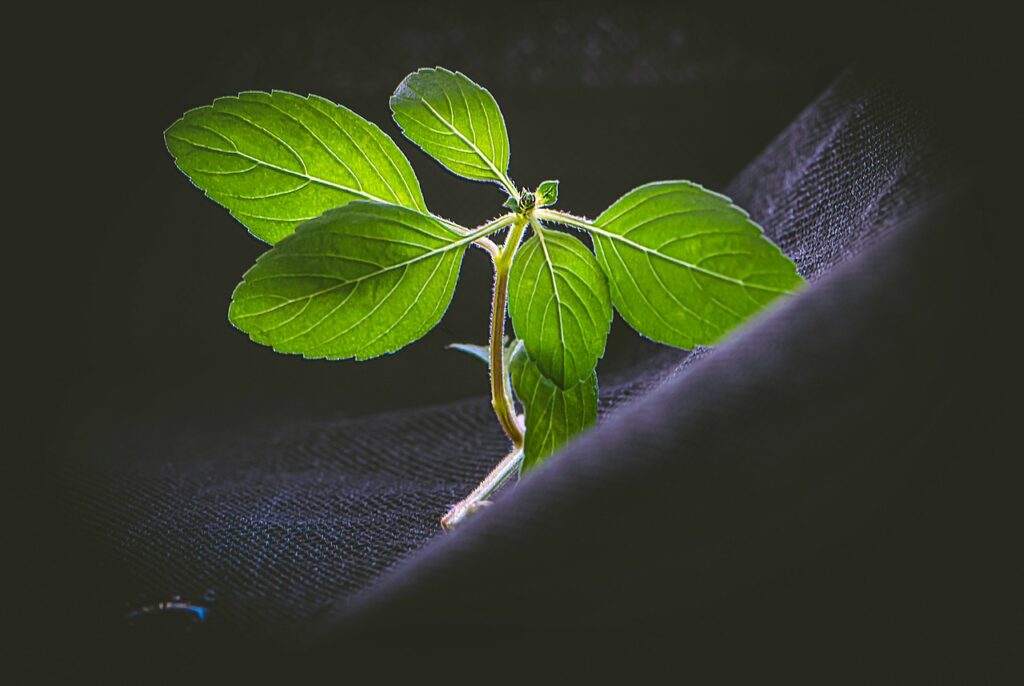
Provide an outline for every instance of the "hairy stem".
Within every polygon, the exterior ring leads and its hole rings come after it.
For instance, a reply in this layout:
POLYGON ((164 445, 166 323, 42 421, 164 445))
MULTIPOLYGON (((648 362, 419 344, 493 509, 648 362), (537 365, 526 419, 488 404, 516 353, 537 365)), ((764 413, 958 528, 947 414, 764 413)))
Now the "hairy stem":
POLYGON ((492 259, 497 258, 500 254, 500 250, 497 245, 487 238, 482 238, 477 240, 474 244, 482 248, 491 255, 492 259))
POLYGON ((527 223, 526 219, 517 217, 498 257, 494 262, 495 274, 490 337, 490 378, 492 406, 505 432, 515 447, 521 447, 523 442, 523 432, 517 420, 509 386, 508 374, 504 362, 504 330, 506 317, 508 280, 513 259, 527 223))
POLYGON ((529 219, 522 216, 516 216, 508 236, 494 260, 495 278, 493 298, 489 349, 491 401, 495 413, 503 429, 513 444, 513 449, 469 495, 453 507, 441 520, 441 526, 447 530, 453 529, 469 515, 487 504, 487 498, 519 469, 523 459, 524 429, 516 413, 504 357, 504 338, 507 303, 508 280, 513 260, 529 219))
POLYGON ((506 174, 501 174, 501 184, 508 193, 512 197, 517 201, 521 200, 521 195, 514 184, 506 174))
POLYGON ((441 520, 441 526, 447 530, 453 529, 468 516, 490 502, 485 500, 518 471, 523 459, 523 451, 521 447, 517 447, 509 453, 467 497, 452 508, 441 520))
POLYGON ((541 208, 536 211, 537 218, 563 224, 575 228, 586 230, 591 230, 593 226, 592 220, 565 212, 545 208, 541 208))
MULTIPOLYGON (((478 234, 481 230, 485 230, 489 233, 500 229, 512 222, 512 214, 507 214, 492 221, 475 230, 468 229, 456 223, 442 217, 436 215, 432 215, 444 224, 450 229, 459 234, 464 235, 478 234)), ((483 249, 489 253, 494 261, 500 256, 500 248, 484 234, 475 240, 473 244, 483 249)))

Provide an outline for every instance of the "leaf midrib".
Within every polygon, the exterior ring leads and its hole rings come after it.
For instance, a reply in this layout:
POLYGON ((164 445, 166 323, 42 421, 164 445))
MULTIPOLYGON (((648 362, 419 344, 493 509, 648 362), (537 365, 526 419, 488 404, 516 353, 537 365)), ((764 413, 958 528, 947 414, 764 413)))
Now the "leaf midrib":
MULTIPOLYGON (((271 308, 253 313, 245 313, 235 316, 238 320, 264 315, 303 300, 311 300, 344 287, 357 284, 367 279, 376 277, 393 270, 403 268, 429 258, 466 245, 495 231, 487 227, 466 235, 450 243, 399 263, 394 264, 309 294, 287 300, 271 308)), ((268 280, 272 278, 284 278, 295 275, 282 274, 266 277, 260 280, 268 280)), ((244 302, 244 300, 265 297, 260 293, 246 298, 235 300, 235 302, 244 302)))
MULTIPOLYGON (((227 151, 203 144, 168 133, 168 137, 207 151, 223 154, 234 155, 270 169, 331 188, 344 191, 372 201, 387 204, 396 204, 392 201, 381 198, 361 190, 346 186, 317 177, 308 173, 298 172, 252 156, 237 149, 227 151)), ((215 133, 217 133, 205 126, 193 125, 215 133)))
POLYGON ((495 175, 499 181, 504 182, 505 178, 504 173, 499 171, 491 160, 472 142, 467 139, 453 124, 449 122, 427 101, 423 95, 407 83, 406 86, 410 92, 416 95, 419 99, 435 117, 455 135, 465 143, 487 166, 495 175))
POLYGON ((558 324, 560 349, 562 361, 562 371, 563 375, 567 374, 566 365, 567 344, 565 338, 564 326, 562 310, 563 304, 559 291, 556 275, 554 271, 554 267, 548 249, 543 229, 538 223, 535 227, 539 242, 544 255, 545 261, 552 285, 554 298, 556 303, 555 310, 558 324))
POLYGON ((606 230, 588 221, 556 211, 549 212, 541 210, 543 218, 585 230, 603 237, 618 241, 643 252, 660 258, 677 265, 737 286, 783 295, 788 295, 790 291, 759 284, 751 283, 710 270, 663 253, 633 241, 621 235, 606 230))
MULTIPOLYGON (((374 202, 405 207, 392 201, 375 196, 364 191, 359 190, 304 173, 285 168, 247 154, 237 149, 231 150, 225 150, 202 144, 186 138, 168 133, 166 137, 171 138, 201 149, 221 154, 234 155, 253 162, 258 165, 327 187, 357 195, 374 202)), ((437 220, 447 229, 460 236, 466 235, 460 225, 428 212, 428 216, 437 220)), ((289 222, 294 221, 304 221, 315 217, 298 220, 263 217, 259 217, 246 212, 240 211, 248 216, 275 221, 289 222)), ((218 132, 202 125, 191 124, 197 128, 201 128, 220 136, 218 132)), ((417 208, 406 208, 418 212, 422 211, 417 208)), ((234 146, 233 140, 225 139, 234 146)))

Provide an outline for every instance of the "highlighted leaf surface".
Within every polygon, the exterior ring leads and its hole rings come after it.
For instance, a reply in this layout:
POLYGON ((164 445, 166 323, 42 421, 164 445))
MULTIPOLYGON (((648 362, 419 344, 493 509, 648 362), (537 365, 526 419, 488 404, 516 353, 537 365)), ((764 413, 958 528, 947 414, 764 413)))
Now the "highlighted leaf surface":
POLYGON ((513 264, 509 289, 509 311, 518 338, 524 342, 530 357, 542 373, 563 389, 590 377, 599 358, 603 355, 612 317, 612 305, 606 278, 591 251, 574 236, 554 230, 542 229, 522 245, 513 264))
POLYGON ((300 354, 313 358, 368 358, 394 351, 420 338, 440 320, 451 300, 465 247, 473 238, 454 233, 432 217, 399 206, 362 202, 355 202, 306 223, 259 258, 235 290, 229 312, 230 321, 257 342, 269 345, 279 352, 300 354))
POLYGON ((493 96, 463 74, 439 68, 417 70, 400 83, 390 101, 393 116, 406 137, 455 174, 474 180, 504 183, 509 162, 509 145, 505 122, 493 96))
POLYGON ((726 197, 686 181, 668 181, 644 185, 626 194, 599 216, 590 227, 598 260, 608 277, 613 303, 631 327, 655 341, 684 348, 715 343, 720 337, 779 296, 790 292, 803 282, 793 263, 762 234, 760 227, 726 197))
POLYGON ((301 223, 355 200, 372 200, 391 203, 427 212, 417 179, 407 159, 391 139, 376 126, 347 109, 317 96, 303 97, 283 91, 251 92, 217 99, 210 105, 189 111, 165 131, 165 141, 178 166, 205 194, 226 208, 257 237, 272 244, 288 235, 301 223))
POLYGON ((598 385, 596 372, 591 371, 587 379, 567 389, 561 389, 542 374, 530 358, 524 346, 519 345, 512 354, 509 366, 513 387, 518 398, 524 407, 527 430, 525 434, 523 472, 532 469, 576 435, 592 425, 597 419, 598 385))

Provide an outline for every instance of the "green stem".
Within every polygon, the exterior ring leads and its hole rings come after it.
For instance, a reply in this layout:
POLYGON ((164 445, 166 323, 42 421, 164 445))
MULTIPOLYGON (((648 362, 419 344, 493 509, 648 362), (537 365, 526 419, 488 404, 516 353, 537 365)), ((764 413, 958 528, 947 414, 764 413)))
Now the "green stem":
MULTIPOLYGON (((499 248, 490 240, 485 236, 476 239, 473 244, 485 249, 492 257, 492 259, 496 259, 499 254, 499 248)), ((475 232, 456 223, 437 215, 431 215, 444 224, 451 230, 464 236, 475 232)), ((502 222, 506 225, 511 222, 508 215, 502 216, 495 222, 502 222)), ((494 228, 495 221, 484 226, 490 227, 494 230, 498 230, 494 228)))
POLYGON ((441 520, 441 526, 446 530, 452 530, 462 522, 465 518, 489 504, 488 497, 493 493, 519 470, 523 459, 523 451, 522 447, 517 447, 508 454, 467 497, 451 509, 441 520))
POLYGON ((521 199, 521 195, 516 188, 514 183, 510 180, 507 174, 501 174, 501 183, 512 198, 513 197, 517 202, 521 199))
POLYGON ((540 219, 551 221, 584 230, 591 230, 596 228, 591 221, 585 218, 561 211, 541 208, 536 211, 536 216, 540 219))
POLYGON ((514 474, 518 472, 523 459, 524 429, 516 413, 504 357, 504 330, 506 316, 508 283, 513 260, 526 227, 530 220, 526 217, 516 215, 508 236, 494 261, 495 275, 489 348, 491 401, 495 413, 503 429, 513 444, 513 449, 468 496, 453 507, 441 520, 442 528, 451 530, 472 513, 488 504, 487 498, 514 474))
POLYGON ((507 306, 507 293, 509 276, 514 256, 529 220, 517 216, 495 263, 495 281, 492 305, 492 316, 490 336, 490 374, 492 406, 503 428, 515 447, 521 447, 523 442, 523 432, 516 417, 514 405, 512 401, 507 371, 504 364, 504 330, 507 306))

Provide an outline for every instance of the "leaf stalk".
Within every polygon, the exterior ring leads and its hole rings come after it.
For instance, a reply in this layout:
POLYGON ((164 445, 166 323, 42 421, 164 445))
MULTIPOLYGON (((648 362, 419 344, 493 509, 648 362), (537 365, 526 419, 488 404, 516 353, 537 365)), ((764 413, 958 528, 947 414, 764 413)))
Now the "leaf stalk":
POLYGON ((513 449, 485 478, 468 496, 453 507, 449 511, 440 521, 442 528, 450 531, 460 524, 468 516, 490 504, 487 498, 496 491, 515 474, 519 472, 524 456, 522 446, 513 449))

